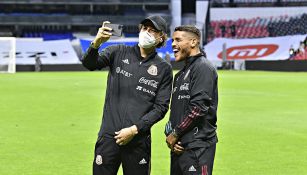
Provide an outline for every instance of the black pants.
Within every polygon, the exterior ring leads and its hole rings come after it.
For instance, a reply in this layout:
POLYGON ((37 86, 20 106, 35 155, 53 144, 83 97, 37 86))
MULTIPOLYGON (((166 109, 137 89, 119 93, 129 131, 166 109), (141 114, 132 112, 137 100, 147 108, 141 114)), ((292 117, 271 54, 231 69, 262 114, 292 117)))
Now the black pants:
POLYGON ((213 145, 209 147, 197 148, 190 149, 185 151, 180 155, 176 155, 175 153, 171 153, 171 175, 212 175, 214 158, 215 156, 216 144, 213 145))
POLYGON ((103 137, 99 138, 96 143, 95 150, 95 157, 93 163, 93 175, 116 175, 118 171, 120 164, 122 164, 123 172, 124 175, 149 175, 150 173, 151 144, 150 135, 141 142, 135 143, 131 142, 124 146, 120 146, 116 143, 114 138, 109 138, 103 137))

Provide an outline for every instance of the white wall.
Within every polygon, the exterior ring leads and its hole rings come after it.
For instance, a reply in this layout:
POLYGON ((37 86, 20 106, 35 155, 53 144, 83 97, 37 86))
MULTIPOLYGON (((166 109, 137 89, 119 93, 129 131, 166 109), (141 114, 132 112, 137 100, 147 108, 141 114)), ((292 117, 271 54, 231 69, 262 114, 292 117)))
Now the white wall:
POLYGON ((180 26, 182 21, 181 12, 181 0, 172 0, 171 3, 171 7, 172 19, 172 23, 170 27, 171 35, 172 35, 173 30, 174 32, 175 27, 180 26))

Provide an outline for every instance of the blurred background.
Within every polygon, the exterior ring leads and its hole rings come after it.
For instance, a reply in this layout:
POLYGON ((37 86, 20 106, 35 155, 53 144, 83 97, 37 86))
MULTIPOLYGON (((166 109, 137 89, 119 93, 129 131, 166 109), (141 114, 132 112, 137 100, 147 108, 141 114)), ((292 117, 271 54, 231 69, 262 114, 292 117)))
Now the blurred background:
MULTIPOLYGON (((38 59, 42 71, 84 70, 79 61, 103 21, 125 25, 122 38, 112 37, 110 41, 102 46, 101 49, 111 44, 122 43, 132 45, 138 42, 138 24, 145 17, 151 15, 160 15, 165 18, 168 24, 168 35, 171 39, 173 29, 177 26, 187 24, 196 26, 201 30, 203 47, 208 57, 218 69, 267 70, 306 71, 306 62, 300 60, 306 60, 307 4, 307 0, 115 0, 19 0, 0 0, 0 37, 16 37, 16 71, 34 71, 38 59), (298 60, 298 62, 290 62, 289 60, 298 60)), ((170 38, 166 47, 158 50, 159 55, 167 60, 174 61, 170 38)), ((3 60, 10 57, 5 49, 1 49, 0 64, 6 64, 3 60)), ((174 68, 178 69, 181 66, 173 62, 174 68)), ((3 48, 5 42, 0 40, 3 48)))

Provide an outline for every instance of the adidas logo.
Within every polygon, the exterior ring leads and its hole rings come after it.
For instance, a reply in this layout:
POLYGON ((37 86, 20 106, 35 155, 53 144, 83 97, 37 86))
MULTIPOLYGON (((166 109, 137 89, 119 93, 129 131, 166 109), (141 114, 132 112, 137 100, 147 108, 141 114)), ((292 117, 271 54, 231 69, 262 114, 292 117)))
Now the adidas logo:
POLYGON ((129 64, 129 60, 127 59, 121 61, 125 62, 123 63, 129 64))
POLYGON ((195 172, 196 170, 194 166, 193 165, 187 170, 190 172, 195 172))
POLYGON ((139 163, 140 164, 147 164, 147 162, 144 157, 139 163))

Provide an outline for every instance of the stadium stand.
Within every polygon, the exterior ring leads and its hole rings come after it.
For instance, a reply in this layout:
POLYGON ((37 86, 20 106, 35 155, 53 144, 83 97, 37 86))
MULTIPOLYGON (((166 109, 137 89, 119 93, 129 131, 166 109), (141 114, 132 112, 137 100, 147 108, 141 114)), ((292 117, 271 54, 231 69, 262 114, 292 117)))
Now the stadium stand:
POLYGON ((138 32, 137 24, 147 15, 157 13, 163 16, 170 25, 171 21, 171 16, 169 12, 169 8, 170 0, 157 0, 153 1, 145 0, 119 0, 115 1, 111 0, 89 0, 85 1, 79 0, 51 0, 47 1, 25 0, 14 1, 6 0, 2 0, 0 3, 0 33, 5 29, 9 28, 13 36, 20 37, 40 37, 45 36, 50 39, 67 38, 72 39, 71 32, 80 32, 92 34, 96 34, 97 29, 102 22, 107 20, 113 23, 120 23, 125 26, 124 33, 128 36, 135 36, 138 32), (43 30, 46 28, 54 28, 51 32, 43 30))
POLYGON ((265 7, 282 6, 305 6, 307 5, 307 1, 303 0, 212 0, 212 6, 215 7, 265 7))
POLYGON ((305 40, 300 42, 300 44, 299 48, 295 50, 296 49, 290 48, 289 53, 290 57, 289 55, 289 60, 307 60, 307 38, 306 36, 305 40))
MULTIPOLYGON (((29 38, 34 40, 42 38, 44 41, 48 40, 69 39, 79 58, 81 58, 83 51, 79 40, 86 39, 91 40, 97 32, 98 27, 100 27, 102 22, 107 20, 113 23, 119 23, 124 25, 124 37, 134 37, 126 40, 135 40, 138 36, 138 23, 146 16, 156 14, 163 16, 167 21, 169 27, 168 36, 171 36, 171 31, 175 25, 191 24, 201 28, 202 22, 204 25, 201 31, 203 35, 202 41, 204 45, 216 38, 233 38, 237 39, 248 38, 262 38, 295 35, 305 35, 307 32, 307 14, 304 10, 307 6, 307 0, 210 0, 207 22, 203 23, 204 14, 200 15, 203 9, 198 9, 200 1, 180 0, 90 0, 85 1, 81 0, 50 0, 46 1, 38 0, 20 0, 16 1, 8 0, 0 0, 0 37, 11 36, 29 38), (279 9, 271 13, 267 12, 263 13, 258 13, 254 11, 249 13, 248 9, 279 9), (212 15, 213 11, 220 11, 219 15, 212 15), (292 8, 291 13, 287 13, 289 8, 292 8), (239 11, 233 14, 232 10, 239 11), (281 12, 283 8, 285 13, 281 12), (304 9, 302 11, 296 8, 304 9)), ((289 60, 306 60, 306 44, 304 49, 297 49, 297 44, 292 45, 296 47, 292 50, 289 60)), ((288 59, 287 52, 282 59, 288 59)), ((171 46, 167 50, 171 53, 171 46)), ((46 70, 45 64, 42 70, 46 70)))
POLYGON ((268 25, 268 29, 271 37, 272 36, 283 36, 288 35, 303 34, 307 33, 307 14, 301 14, 303 15, 291 17, 287 16, 276 21, 270 22, 268 25))
POLYGON ((269 36, 269 33, 266 26, 269 20, 261 18, 257 17, 259 18, 247 19, 241 19, 234 21, 230 20, 218 21, 211 21, 210 26, 214 32, 209 36, 209 40, 211 40, 216 37, 237 38, 254 38, 265 37, 269 36))
POLYGON ((219 37, 234 38, 252 38, 271 37, 291 35, 302 34, 307 34, 307 14, 302 14, 302 15, 291 17, 287 15, 277 17, 261 18, 260 17, 249 19, 245 19, 243 18, 235 21, 231 20, 211 21, 210 26, 212 32, 210 32, 208 40, 210 41, 215 38, 219 37))
MULTIPOLYGON (((119 0, 115 1, 109 0, 90 0, 86 1, 78 0, 53 0, 47 1, 25 0, 14 1, 6 0, 0 1, 0 31, 1 35, 24 37, 40 37, 45 36, 51 40, 53 35, 54 39, 63 38, 72 39, 73 32, 81 32, 88 33, 92 35, 96 34, 97 29, 102 21, 107 20, 125 25, 124 34, 127 37, 136 37, 138 32, 137 24, 144 16, 155 13, 162 14, 167 20, 169 25, 171 23, 170 4, 172 0, 157 0, 153 1, 145 0, 119 0), (44 28, 51 28, 52 26, 56 29, 46 32, 44 28), (4 32, 9 28, 11 33, 4 32), (30 28, 34 28, 33 32, 30 28)), ((290 34, 306 33, 307 27, 307 14, 295 17, 286 16, 266 18, 240 19, 236 21, 212 21, 209 29, 208 42, 217 37, 238 38, 255 38, 271 36, 282 36, 290 34)), ((211 7, 266 7, 307 5, 307 0, 212 0, 211 7)), ((182 13, 185 14, 191 2, 186 1, 182 1, 183 5, 182 13)))

